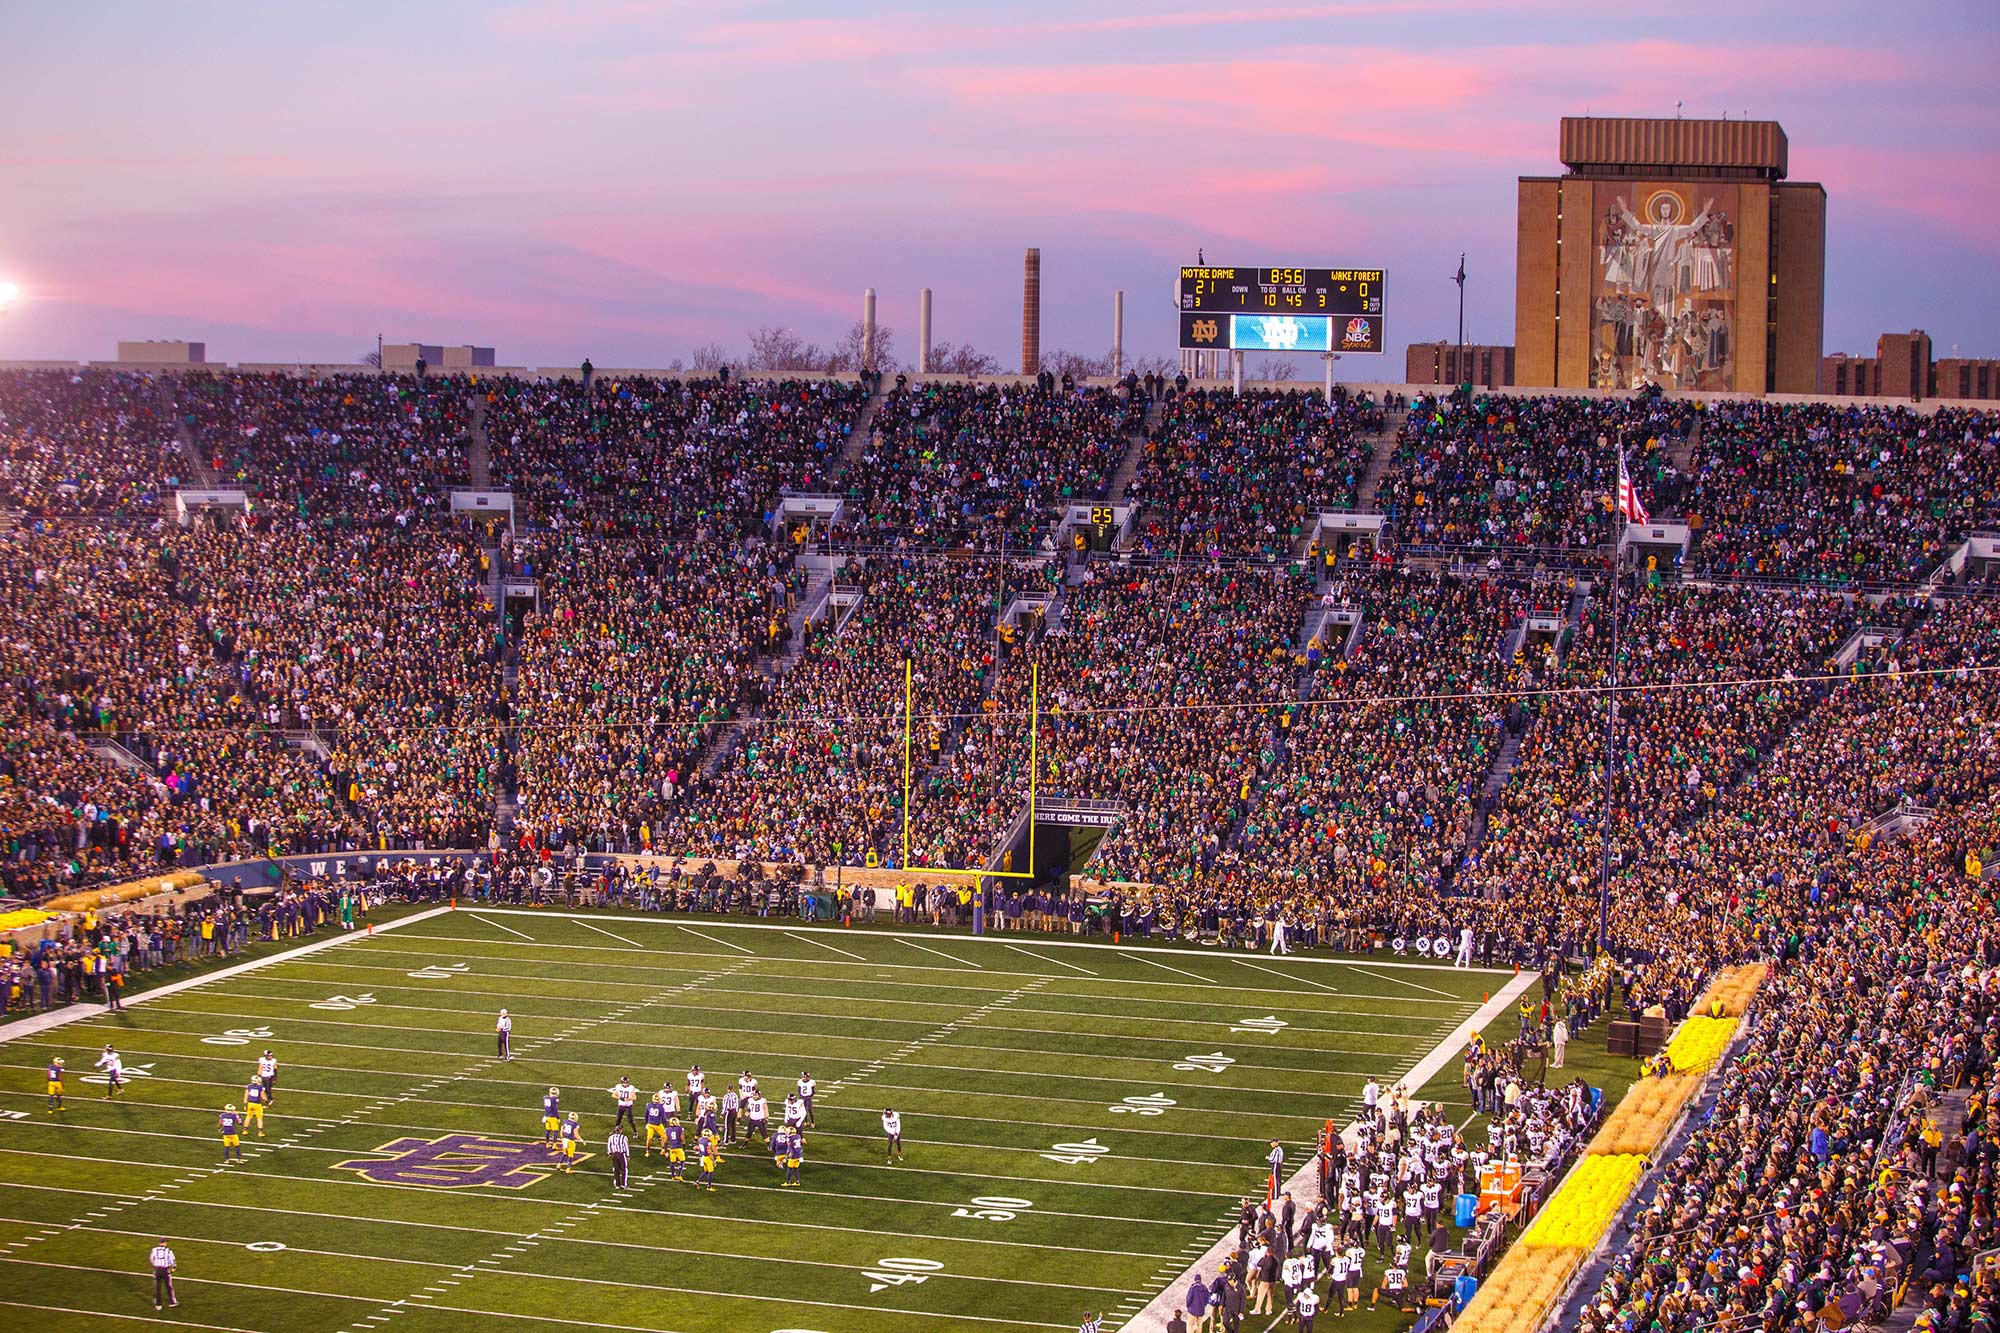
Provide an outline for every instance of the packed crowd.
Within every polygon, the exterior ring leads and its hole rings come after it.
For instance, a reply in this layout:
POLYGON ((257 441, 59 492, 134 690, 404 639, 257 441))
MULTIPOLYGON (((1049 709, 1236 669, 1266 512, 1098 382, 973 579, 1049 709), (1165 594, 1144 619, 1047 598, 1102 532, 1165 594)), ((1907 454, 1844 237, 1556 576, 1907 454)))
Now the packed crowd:
POLYGON ((1307 523, 1319 509, 1353 509, 1373 453, 1372 435, 1385 428, 1385 413, 1369 396, 1338 395, 1332 403, 1314 393, 1263 392, 1241 395, 1203 390, 1170 399, 1125 498, 1147 511, 1137 534, 1148 552, 1285 555, 1304 537, 1307 523))
POLYGON ((837 485, 855 511, 844 535, 868 544, 906 537, 927 545, 1031 550, 1045 540, 1057 506, 1065 501, 1099 499, 1145 414, 1145 405, 1111 389, 1086 387, 1048 393, 1023 386, 937 382, 907 383, 900 378, 875 415, 871 435, 854 464, 841 474, 837 485))
POLYGON ((157 514, 164 498, 185 481, 188 470, 173 423, 173 387, 143 374, 97 370, 0 371, 0 508, 17 509, 33 517, 63 517, 81 514, 157 514))

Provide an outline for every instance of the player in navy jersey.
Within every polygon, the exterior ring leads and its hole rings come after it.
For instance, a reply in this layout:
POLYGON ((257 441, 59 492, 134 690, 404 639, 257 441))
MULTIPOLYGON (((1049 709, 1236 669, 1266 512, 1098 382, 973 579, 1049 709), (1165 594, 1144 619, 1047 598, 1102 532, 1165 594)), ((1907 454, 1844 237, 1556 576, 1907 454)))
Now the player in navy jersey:
POLYGON ((712 1134, 705 1132, 700 1137, 698 1150, 700 1173, 695 1183, 697 1188, 705 1188, 710 1192, 715 1192, 714 1176, 720 1157, 719 1150, 712 1134))
POLYGON ((645 1109, 644 1154, 650 1156, 656 1139, 664 1152, 668 1115, 664 1100, 657 1092, 649 1101, 645 1109))
POLYGON ((218 1118, 218 1125, 222 1138, 225 1166, 233 1158, 239 1162, 243 1160, 240 1143, 241 1118, 234 1105, 230 1104, 226 1106, 218 1118))
POLYGON ((254 1078, 247 1082, 244 1091, 245 1102, 244 1109, 246 1130, 253 1124, 256 1128, 258 1138, 265 1136, 265 1093, 261 1083, 254 1078))
POLYGON ((558 1136, 562 1121, 560 1106, 560 1094, 558 1088, 551 1086, 543 1098, 542 1121, 544 1132, 544 1145, 552 1151, 557 1151, 558 1136))
POLYGON ((562 1172, 570 1173, 573 1169, 577 1149, 582 1140, 578 1113, 571 1111, 563 1121, 559 1133, 562 1160, 559 1165, 562 1172))
POLYGON ((666 1146, 665 1150, 670 1179, 685 1179, 686 1151, 686 1130, 678 1118, 670 1116, 665 1126, 664 1137, 666 1146))
POLYGON ((47 1081, 48 1113, 53 1114, 64 1110, 64 1060, 60 1057, 54 1057, 47 1067, 47 1081))
POLYGON ((801 1185, 800 1173, 805 1153, 803 1133, 795 1129, 789 1135, 784 1184, 791 1187, 797 1187, 801 1185))

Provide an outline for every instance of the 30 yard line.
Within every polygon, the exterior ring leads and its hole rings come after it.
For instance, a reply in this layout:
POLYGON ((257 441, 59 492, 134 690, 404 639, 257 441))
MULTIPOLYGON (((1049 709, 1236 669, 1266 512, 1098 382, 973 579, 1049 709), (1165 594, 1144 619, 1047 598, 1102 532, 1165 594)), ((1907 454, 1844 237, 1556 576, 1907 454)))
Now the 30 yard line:
POLYGON ((680 929, 696 936, 740 953, 754 955, 754 951, 711 936, 687 926, 681 924, 680 929))

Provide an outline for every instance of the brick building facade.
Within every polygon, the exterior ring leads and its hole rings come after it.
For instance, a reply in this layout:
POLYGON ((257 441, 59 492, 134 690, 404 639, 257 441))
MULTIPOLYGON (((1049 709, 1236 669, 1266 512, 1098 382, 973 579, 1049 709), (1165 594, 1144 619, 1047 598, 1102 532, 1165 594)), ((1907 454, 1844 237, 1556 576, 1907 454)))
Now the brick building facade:
POLYGON ((1771 121, 1563 118, 1559 138, 1565 176, 1519 179, 1515 382, 1536 387, 1632 387, 1650 382, 1681 390, 1811 393, 1820 371, 1824 292, 1826 194, 1819 184, 1788 181, 1788 146, 1782 127, 1771 121))

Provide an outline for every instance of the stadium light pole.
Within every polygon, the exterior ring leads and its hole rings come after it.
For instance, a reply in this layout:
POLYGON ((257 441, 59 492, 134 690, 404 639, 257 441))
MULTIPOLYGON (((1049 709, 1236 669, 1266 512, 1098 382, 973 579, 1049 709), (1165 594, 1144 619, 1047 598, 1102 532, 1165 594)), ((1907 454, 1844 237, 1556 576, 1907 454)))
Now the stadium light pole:
MULTIPOLYGON (((1597 943, 1599 953, 1608 948, 1608 915, 1610 899, 1611 858, 1611 836, 1615 782, 1615 753, 1619 700, 1618 672, 1619 668, 1618 637, 1619 632, 1621 571, 1620 550, 1625 521, 1622 493, 1614 491, 1613 501, 1613 538, 1610 568, 1611 590, 1611 618, 1609 696, 1604 753, 1603 806, 1601 822, 1600 873, 1597 943)), ((1619 467, 1622 472, 1622 444, 1619 467)))
POLYGON ((1470 380, 1464 360, 1465 335, 1464 330, 1464 307, 1466 272, 1465 267, 1465 255, 1462 251, 1459 265, 1454 279, 1458 293, 1457 377, 1461 382, 1470 380))

